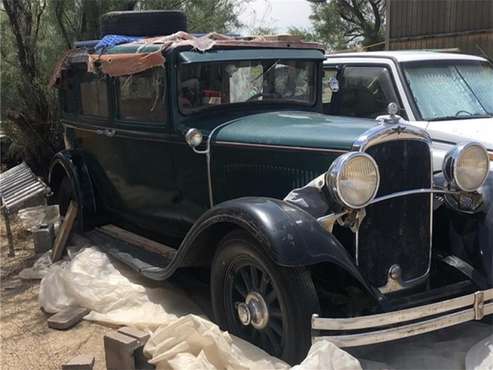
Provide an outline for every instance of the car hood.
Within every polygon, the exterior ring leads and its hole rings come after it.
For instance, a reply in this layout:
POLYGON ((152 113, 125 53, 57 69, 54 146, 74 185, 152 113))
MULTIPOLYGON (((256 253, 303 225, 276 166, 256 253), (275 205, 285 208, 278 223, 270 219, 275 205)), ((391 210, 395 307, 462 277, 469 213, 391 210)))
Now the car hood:
POLYGON ((483 143, 489 151, 493 151, 493 118, 482 118, 478 119, 471 119, 442 121, 432 121, 427 123, 427 129, 433 140, 455 143, 467 141, 477 141, 483 143))
POLYGON ((366 131, 378 123, 374 120, 347 117, 331 116, 310 112, 288 111, 255 114, 243 117, 231 121, 220 129, 215 138, 215 142, 232 142, 239 143, 287 146, 313 148, 347 150, 351 150, 354 141, 366 131))

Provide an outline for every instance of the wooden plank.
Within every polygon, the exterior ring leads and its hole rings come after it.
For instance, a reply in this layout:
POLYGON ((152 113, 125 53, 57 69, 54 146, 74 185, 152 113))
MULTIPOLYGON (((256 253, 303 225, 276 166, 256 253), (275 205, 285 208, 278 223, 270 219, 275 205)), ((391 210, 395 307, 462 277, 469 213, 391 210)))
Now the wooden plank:
POLYGON ((9 250, 8 255, 10 257, 14 257, 15 255, 15 251, 13 237, 11 229, 10 221, 8 212, 5 206, 1 206, 1 212, 3 216, 5 224, 7 238, 8 242, 8 246, 9 250))
POLYGON ((109 224, 111 225, 105 225, 96 229, 104 233, 117 239, 119 239, 136 246, 141 247, 151 252, 159 254, 163 256, 168 257, 172 254, 176 253, 176 249, 144 237, 121 228, 115 225, 109 224))
POLYGON ((55 241, 51 257, 53 263, 61 259, 68 239, 73 227, 78 211, 78 207, 77 202, 71 201, 69 205, 68 209, 63 222, 57 235, 55 241))

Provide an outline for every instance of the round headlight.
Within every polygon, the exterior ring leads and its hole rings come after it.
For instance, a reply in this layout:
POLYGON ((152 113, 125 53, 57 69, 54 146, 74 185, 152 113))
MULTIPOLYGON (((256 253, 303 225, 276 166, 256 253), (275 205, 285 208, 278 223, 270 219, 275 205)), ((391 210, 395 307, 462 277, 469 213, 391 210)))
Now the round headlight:
POLYGON ((333 162, 326 175, 326 182, 329 190, 340 205, 351 208, 356 209, 364 207, 373 200, 378 190, 380 180, 378 166, 372 157, 367 154, 358 152, 352 152, 341 155, 333 162))
POLYGON ((443 166, 443 173, 448 182, 455 184, 458 188, 464 191, 469 192, 475 191, 483 185, 488 175, 490 163, 488 153, 482 144, 473 142, 458 145, 448 152, 444 159, 443 166))

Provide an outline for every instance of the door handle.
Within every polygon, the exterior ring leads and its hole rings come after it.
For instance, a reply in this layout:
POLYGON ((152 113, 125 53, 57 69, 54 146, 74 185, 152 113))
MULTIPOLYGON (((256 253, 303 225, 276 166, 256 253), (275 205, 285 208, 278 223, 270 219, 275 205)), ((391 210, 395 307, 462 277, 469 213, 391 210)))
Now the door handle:
POLYGON ((116 131, 115 129, 105 129, 104 131, 104 135, 108 137, 113 137, 115 135, 116 131))

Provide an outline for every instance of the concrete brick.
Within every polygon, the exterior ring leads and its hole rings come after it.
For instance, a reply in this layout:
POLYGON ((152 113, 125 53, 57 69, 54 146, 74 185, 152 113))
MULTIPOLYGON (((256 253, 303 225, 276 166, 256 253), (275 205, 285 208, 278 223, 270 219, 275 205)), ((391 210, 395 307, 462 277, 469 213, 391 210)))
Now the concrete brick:
POLYGON ((87 315, 90 311, 89 309, 81 307, 70 307, 55 314, 48 319, 48 326, 53 329, 64 330, 68 329, 74 326, 81 321, 83 317, 87 315))
POLYGON ((53 224, 42 224, 36 229, 32 231, 34 248, 36 254, 43 253, 47 251, 52 248, 55 237, 54 226, 53 224))
POLYGON ((66 363, 62 365, 62 370, 93 370, 95 360, 94 356, 86 355, 79 355, 66 363))
POLYGON ((136 366, 134 354, 135 350, 141 346, 140 342, 136 339, 115 331, 104 336, 104 345, 107 370, 136 370, 136 366))
POLYGON ((143 349, 144 346, 150 337, 150 334, 138 329, 131 327, 123 327, 117 330, 120 333, 129 336, 138 340, 140 345, 134 352, 135 364, 137 370, 149 369, 153 369, 155 367, 148 363, 146 357, 144 356, 143 349))
POLYGON ((150 337, 150 334, 136 328, 130 327, 123 327, 119 329, 118 328, 118 332, 136 339, 143 345, 145 345, 147 341, 150 337))

